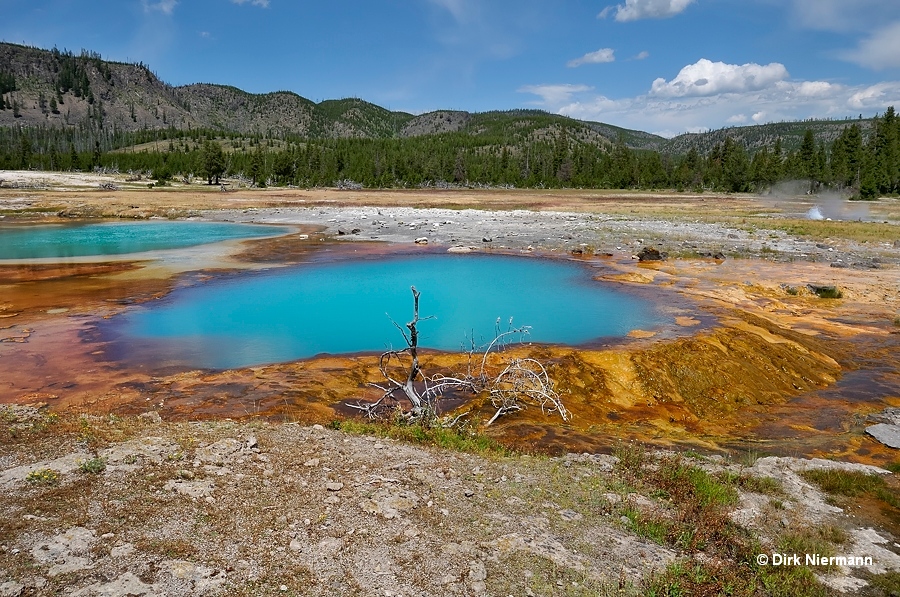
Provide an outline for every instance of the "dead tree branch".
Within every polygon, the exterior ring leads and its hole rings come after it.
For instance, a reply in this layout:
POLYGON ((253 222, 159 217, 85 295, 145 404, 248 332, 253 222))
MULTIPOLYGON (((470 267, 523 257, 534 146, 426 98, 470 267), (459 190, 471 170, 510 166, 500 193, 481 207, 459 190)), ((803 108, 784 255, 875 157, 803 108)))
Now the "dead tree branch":
MULTIPOLYGON (((426 421, 432 425, 436 419, 436 401, 448 392, 465 392, 473 395, 486 394, 496 412, 485 424, 490 425, 503 415, 523 410, 529 406, 540 407, 545 414, 557 414, 566 422, 571 416, 564 406, 544 365, 533 358, 500 359, 500 365, 492 364, 489 356, 501 353, 514 336, 525 337, 531 329, 527 326, 513 327, 511 318, 507 330, 501 332, 498 320, 494 338, 483 347, 477 347, 472 339, 466 374, 448 375, 438 373, 428 376, 421 371, 418 350, 418 323, 431 317, 419 318, 419 293, 413 285, 412 290, 414 302, 413 319, 405 325, 406 331, 394 321, 407 346, 398 350, 390 349, 379 356, 379 369, 386 383, 370 384, 382 392, 381 396, 373 403, 360 403, 351 407, 361 411, 369 418, 381 418, 388 412, 397 412, 407 420, 426 421), (472 361, 476 354, 481 356, 477 372, 473 370, 472 361), (401 403, 407 400, 411 408, 404 410, 401 403)), ((464 413, 442 424, 448 427, 456 425, 468 413, 464 413)))

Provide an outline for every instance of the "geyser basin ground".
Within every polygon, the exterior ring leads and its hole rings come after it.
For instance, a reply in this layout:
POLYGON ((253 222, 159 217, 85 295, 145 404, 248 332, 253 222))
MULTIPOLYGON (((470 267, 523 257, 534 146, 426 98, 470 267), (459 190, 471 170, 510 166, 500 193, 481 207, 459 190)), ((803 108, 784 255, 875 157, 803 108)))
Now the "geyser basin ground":
POLYGON ((135 308, 110 321, 105 331, 116 335, 116 350, 128 357, 162 364, 224 369, 307 358, 323 353, 338 354, 374 351, 406 346, 393 321, 401 326, 412 317, 412 285, 421 292, 420 316, 432 318, 421 322, 419 346, 448 351, 463 351, 493 340, 497 330, 505 331, 511 326, 529 326, 531 330, 525 341, 578 346, 604 337, 620 337, 637 328, 658 327, 665 319, 651 302, 592 279, 592 269, 582 264, 555 260, 501 256, 439 254, 310 264, 262 273, 245 273, 175 290, 168 298, 135 308))
POLYGON ((61 259, 81 257, 119 255, 183 248, 222 241, 264 237, 284 233, 283 227, 211 222, 171 221, 140 222, 66 223, 65 224, 0 226, 0 260, 39 259, 61 259))

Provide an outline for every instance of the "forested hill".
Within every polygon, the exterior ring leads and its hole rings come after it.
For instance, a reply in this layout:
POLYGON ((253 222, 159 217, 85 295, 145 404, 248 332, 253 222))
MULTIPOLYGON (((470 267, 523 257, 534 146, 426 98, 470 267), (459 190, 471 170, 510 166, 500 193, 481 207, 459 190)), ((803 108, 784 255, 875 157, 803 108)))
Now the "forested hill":
POLYGON ((551 136, 561 127, 569 128, 578 139, 600 146, 608 146, 616 134, 624 133, 626 137, 664 139, 643 133, 577 121, 539 111, 490 112, 477 114, 463 112, 441 111, 416 116, 402 112, 394 112, 359 99, 338 99, 315 103, 292 92, 284 91, 262 94, 252 94, 230 86, 202 83, 176 87, 165 84, 144 64, 128 64, 103 60, 98 54, 85 51, 76 54, 66 51, 38 49, 0 42, 0 83, 4 104, 0 110, 0 126, 49 127, 78 131, 101 130, 113 133, 161 129, 205 129, 275 138, 296 137, 313 139, 344 138, 378 139, 411 137, 454 132, 478 136, 507 136, 522 139, 551 136))
MULTIPOLYGON (((230 86, 205 83, 174 87, 165 83, 143 63, 129 64, 103 60, 98 54, 86 51, 77 53, 0 43, 0 127, 46 127, 72 131, 77 149, 88 150, 99 140, 104 151, 116 147, 112 137, 118 133, 166 129, 203 129, 271 138, 342 139, 391 139, 450 133, 497 139, 510 146, 557 137, 561 131, 580 142, 607 149, 620 139, 629 148, 683 156, 692 148, 704 155, 728 136, 742 143, 751 154, 781 138, 785 150, 798 149, 807 128, 812 129, 818 143, 830 144, 851 123, 844 121, 818 121, 771 124, 681 135, 669 140, 652 134, 596 122, 584 122, 535 110, 496 111, 476 114, 459 111, 439 111, 418 115, 392 111, 359 99, 326 100, 318 104, 287 90, 255 95, 230 86)), ((870 119, 859 122, 865 133, 871 125, 870 119)))

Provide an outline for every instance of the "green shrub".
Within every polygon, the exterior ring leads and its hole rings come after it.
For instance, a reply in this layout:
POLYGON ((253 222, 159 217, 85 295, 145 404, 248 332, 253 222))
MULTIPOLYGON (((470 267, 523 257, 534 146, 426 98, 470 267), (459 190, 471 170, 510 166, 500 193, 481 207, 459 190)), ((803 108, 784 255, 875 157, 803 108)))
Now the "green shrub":
POLYGON ((83 473, 93 474, 97 474, 106 469, 106 459, 98 457, 89 460, 83 461, 79 463, 79 471, 83 473))

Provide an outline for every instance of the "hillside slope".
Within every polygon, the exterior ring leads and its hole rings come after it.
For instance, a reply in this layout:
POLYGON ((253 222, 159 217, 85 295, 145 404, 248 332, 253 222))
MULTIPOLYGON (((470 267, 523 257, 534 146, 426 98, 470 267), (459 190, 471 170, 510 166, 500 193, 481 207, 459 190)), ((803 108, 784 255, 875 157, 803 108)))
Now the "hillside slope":
POLYGON ((180 130, 202 128, 237 134, 273 137, 387 139, 459 133, 502 145, 559 139, 564 134, 568 141, 607 148, 620 140, 629 148, 679 155, 694 149, 704 155, 728 136, 742 142, 751 153, 781 138, 784 151, 796 150, 807 128, 813 131, 818 143, 830 144, 844 128, 857 121, 865 133, 872 129, 872 120, 787 122, 729 128, 706 132, 685 134, 669 139, 600 122, 585 122, 537 110, 492 111, 481 113, 441 110, 419 115, 392 111, 357 98, 329 100, 316 103, 288 90, 256 95, 231 86, 209 83, 199 83, 176 87, 166 84, 144 64, 128 64, 103 60, 98 54, 84 51, 79 54, 0 43, 0 127, 17 126, 63 128, 81 134, 87 131, 117 132, 175 128, 180 130))

